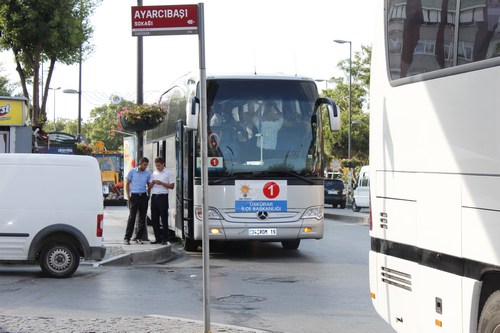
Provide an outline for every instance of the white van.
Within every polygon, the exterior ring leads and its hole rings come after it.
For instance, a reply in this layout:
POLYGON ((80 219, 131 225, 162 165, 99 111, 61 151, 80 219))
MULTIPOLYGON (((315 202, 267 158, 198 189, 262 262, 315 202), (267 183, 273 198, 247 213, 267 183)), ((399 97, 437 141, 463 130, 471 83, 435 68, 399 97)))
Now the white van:
POLYGON ((357 183, 356 183, 353 196, 352 209, 353 211, 358 212, 363 208, 368 208, 370 203, 369 197, 370 189, 369 166, 362 166, 359 174, 357 183))
POLYGON ((105 249, 102 244, 103 220, 103 205, 100 172, 96 158, 88 156, 77 156, 42 154, 0 154, 0 262, 18 262, 39 263, 44 273, 52 277, 63 278, 71 276, 79 266, 80 258, 91 260, 100 260, 104 257, 105 249))

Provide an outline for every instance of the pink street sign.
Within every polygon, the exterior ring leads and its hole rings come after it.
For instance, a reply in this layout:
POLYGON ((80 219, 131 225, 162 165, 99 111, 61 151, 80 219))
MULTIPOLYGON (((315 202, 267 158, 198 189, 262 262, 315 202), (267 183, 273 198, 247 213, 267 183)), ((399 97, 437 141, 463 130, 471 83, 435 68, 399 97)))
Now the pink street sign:
POLYGON ((132 26, 132 36, 150 36, 167 35, 194 34, 198 33, 198 5, 172 5, 170 6, 133 6, 131 18, 132 26))

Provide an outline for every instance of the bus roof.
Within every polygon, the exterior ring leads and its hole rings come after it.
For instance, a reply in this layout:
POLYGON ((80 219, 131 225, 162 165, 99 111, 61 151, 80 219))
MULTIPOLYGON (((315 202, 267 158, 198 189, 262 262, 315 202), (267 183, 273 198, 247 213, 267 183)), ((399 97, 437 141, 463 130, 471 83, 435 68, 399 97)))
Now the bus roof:
POLYGON ((300 76, 296 76, 280 74, 254 74, 256 75, 246 74, 242 75, 232 74, 224 75, 226 74, 219 74, 217 75, 211 75, 207 76, 207 80, 216 79, 229 79, 236 80, 240 79, 245 80, 285 80, 310 81, 314 81, 312 78, 300 76))

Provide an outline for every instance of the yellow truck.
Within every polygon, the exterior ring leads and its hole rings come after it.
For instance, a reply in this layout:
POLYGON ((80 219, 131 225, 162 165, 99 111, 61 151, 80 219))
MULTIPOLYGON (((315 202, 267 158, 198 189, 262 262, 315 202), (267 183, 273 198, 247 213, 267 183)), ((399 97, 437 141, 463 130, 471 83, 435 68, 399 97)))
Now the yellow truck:
POLYGON ((99 167, 101 172, 101 176, 104 200, 105 205, 126 205, 126 201, 123 194, 123 154, 119 151, 107 150, 103 141, 97 141, 94 145, 92 154, 98 161, 99 167))

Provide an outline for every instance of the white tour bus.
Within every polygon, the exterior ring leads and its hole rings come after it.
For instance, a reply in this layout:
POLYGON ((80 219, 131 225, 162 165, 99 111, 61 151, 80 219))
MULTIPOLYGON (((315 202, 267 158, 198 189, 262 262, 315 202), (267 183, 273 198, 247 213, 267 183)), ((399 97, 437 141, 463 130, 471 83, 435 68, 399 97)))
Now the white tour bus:
POLYGON ((371 80, 370 141, 371 213, 369 266, 371 298, 378 313, 399 332, 500 332, 500 240, 500 159, 500 56, 500 1, 494 0, 380 0, 376 14, 376 30, 373 44, 371 80))
MULTIPOLYGON (((340 125, 340 115, 334 102, 326 98, 319 98, 315 82, 309 78, 273 76, 220 76, 207 78, 208 185, 209 235, 210 240, 251 240, 278 241, 287 249, 297 249, 301 239, 321 239, 323 235, 323 159, 322 112, 329 115, 330 128, 335 131, 340 125)), ((183 239, 185 250, 195 250, 202 240, 200 131, 189 129, 198 126, 197 115, 192 116, 199 108, 199 84, 192 78, 186 77, 181 79, 162 95, 160 102, 168 111, 168 116, 159 127, 146 132, 145 154, 152 162, 156 156, 164 156, 168 167, 176 173, 175 195, 169 197, 169 229, 175 232, 176 236, 183 239)))

